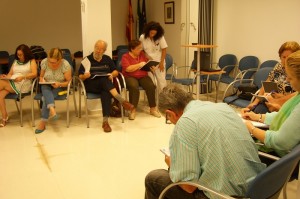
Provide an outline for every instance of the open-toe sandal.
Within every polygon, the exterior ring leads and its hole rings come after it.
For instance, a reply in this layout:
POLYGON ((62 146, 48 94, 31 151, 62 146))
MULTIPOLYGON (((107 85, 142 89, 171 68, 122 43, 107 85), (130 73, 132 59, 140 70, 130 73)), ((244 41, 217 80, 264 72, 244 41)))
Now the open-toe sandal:
POLYGON ((6 122, 7 124, 9 117, 8 119, 8 115, 6 119, 2 119, 2 121, 0 125, 0 127, 2 127, 6 126, 6 122))

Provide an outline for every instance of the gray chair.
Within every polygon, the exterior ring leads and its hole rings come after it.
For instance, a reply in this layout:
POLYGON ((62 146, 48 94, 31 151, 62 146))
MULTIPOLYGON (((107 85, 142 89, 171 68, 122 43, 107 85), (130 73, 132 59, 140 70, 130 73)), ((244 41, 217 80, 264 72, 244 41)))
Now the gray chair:
MULTIPOLYGON (((298 145, 288 154, 273 163, 260 173, 251 181, 245 194, 244 198, 261 199, 274 199, 279 197, 280 193, 287 183, 293 171, 299 162, 300 158, 300 145, 298 145)), ((166 187, 162 192, 159 197, 159 199, 163 199, 166 194, 168 190, 175 186, 182 185, 189 185, 194 186, 201 190, 209 192, 214 195, 218 196, 219 198, 230 199, 234 199, 234 197, 225 194, 199 184, 195 182, 176 182, 178 183, 173 183, 166 187)))

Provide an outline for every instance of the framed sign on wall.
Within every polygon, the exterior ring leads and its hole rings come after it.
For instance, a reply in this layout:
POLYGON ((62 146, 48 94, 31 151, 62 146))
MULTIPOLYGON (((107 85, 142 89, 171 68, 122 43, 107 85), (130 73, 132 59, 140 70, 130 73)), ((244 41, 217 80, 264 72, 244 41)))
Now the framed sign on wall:
POLYGON ((164 18, 165 24, 174 24, 175 22, 174 6, 174 1, 170 2, 165 2, 164 5, 164 18))

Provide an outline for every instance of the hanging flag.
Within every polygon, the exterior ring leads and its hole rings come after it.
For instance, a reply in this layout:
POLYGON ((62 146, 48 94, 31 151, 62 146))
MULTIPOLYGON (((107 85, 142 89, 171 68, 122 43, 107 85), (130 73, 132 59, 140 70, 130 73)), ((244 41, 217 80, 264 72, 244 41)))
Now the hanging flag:
POLYGON ((137 5, 138 13, 138 23, 139 21, 137 32, 138 30, 138 36, 140 36, 143 32, 144 27, 147 22, 146 17, 146 7, 145 0, 142 0, 142 10, 140 4, 140 0, 138 0, 138 7, 137 5))
POLYGON ((132 40, 133 38, 133 27, 134 19, 133 15, 132 8, 131 0, 129 0, 128 11, 128 21, 126 25, 126 35, 128 42, 132 40))

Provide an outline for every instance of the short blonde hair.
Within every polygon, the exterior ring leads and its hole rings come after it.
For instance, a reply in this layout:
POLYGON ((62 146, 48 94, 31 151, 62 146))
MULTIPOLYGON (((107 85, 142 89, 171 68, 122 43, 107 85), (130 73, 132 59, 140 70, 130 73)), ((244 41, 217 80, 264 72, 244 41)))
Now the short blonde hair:
POLYGON ((64 57, 63 56, 61 49, 57 48, 52 48, 48 53, 48 58, 57 59, 55 60, 60 60, 64 57))
POLYGON ((299 79, 300 81, 300 50, 297 51, 289 55, 286 60, 286 67, 290 68, 291 69, 292 69, 295 74, 298 80, 299 79))

